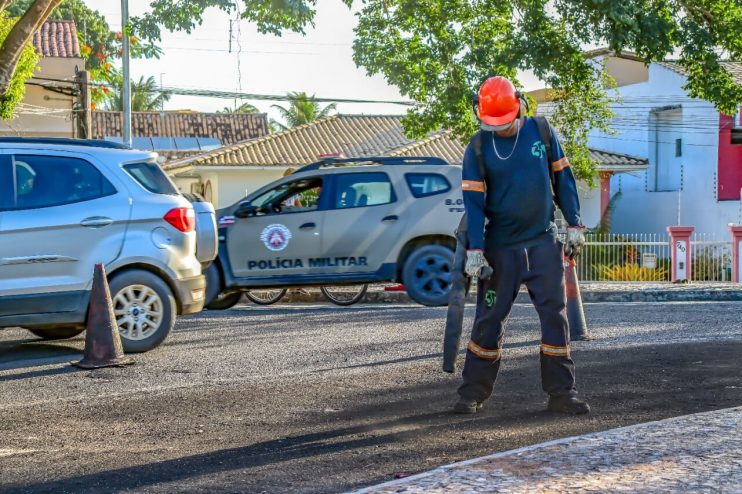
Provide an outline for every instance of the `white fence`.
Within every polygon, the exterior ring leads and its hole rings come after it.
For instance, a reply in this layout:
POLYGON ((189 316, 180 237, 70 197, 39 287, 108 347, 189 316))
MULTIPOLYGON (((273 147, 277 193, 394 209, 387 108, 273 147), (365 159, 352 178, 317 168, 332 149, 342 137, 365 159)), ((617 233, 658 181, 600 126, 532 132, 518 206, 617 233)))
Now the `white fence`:
MULTIPOLYGON (((603 234, 587 233, 586 238, 587 242, 577 260, 578 279, 582 281, 653 281, 662 282, 671 280, 671 249, 669 236, 658 234, 603 234)), ((716 240, 712 235, 694 234, 691 240, 691 281, 727 282, 731 280, 731 240, 716 240)))
POLYGON ((691 281, 703 281, 726 282, 731 281, 732 271, 732 240, 716 240, 713 236, 704 234, 694 234, 691 238, 691 281))

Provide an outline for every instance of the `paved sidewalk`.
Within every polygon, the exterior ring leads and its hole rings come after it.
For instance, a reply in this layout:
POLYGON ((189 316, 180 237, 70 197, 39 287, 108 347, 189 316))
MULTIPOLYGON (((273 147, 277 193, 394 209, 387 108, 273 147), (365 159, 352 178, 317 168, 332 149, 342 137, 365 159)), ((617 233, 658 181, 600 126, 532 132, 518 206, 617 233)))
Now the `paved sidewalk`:
POLYGON ((361 490, 356 493, 482 493, 486 492, 521 493, 649 492, 656 493, 684 492, 742 493, 742 407, 738 407, 674 418, 548 442, 442 467, 429 472, 361 490))

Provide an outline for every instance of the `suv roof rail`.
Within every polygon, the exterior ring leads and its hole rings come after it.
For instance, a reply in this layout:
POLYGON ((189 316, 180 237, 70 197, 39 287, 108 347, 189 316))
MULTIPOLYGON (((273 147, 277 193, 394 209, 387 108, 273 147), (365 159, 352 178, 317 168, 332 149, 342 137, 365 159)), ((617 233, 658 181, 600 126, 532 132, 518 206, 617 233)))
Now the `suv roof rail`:
POLYGON ((446 160, 436 157, 365 157, 343 158, 335 158, 329 157, 299 168, 295 173, 306 171, 317 170, 323 167, 339 166, 343 166, 347 164, 368 164, 391 165, 422 165, 445 166, 450 166, 446 160))
POLYGON ((117 142, 94 139, 64 138, 54 137, 26 137, 4 136, 0 136, 0 144, 8 143, 19 144, 38 144, 61 145, 68 145, 117 149, 133 149, 117 142))

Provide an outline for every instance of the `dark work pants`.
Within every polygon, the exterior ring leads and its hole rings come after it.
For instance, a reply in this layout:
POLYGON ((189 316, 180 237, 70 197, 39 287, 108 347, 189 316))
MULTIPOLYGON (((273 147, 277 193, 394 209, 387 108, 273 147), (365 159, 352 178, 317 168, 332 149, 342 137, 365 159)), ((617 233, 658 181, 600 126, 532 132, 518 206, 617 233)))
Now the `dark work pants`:
POLYGON ((539 316, 541 327, 541 347, 540 352, 542 388, 551 395, 575 395, 574 365, 569 353, 569 333, 565 307, 566 303, 562 246, 556 239, 548 239, 528 248, 485 251, 485 256, 495 272, 489 279, 479 280, 476 313, 471 338, 468 344, 462 384, 459 389, 460 396, 465 399, 472 399, 482 402, 491 395, 500 365, 504 333, 508 318, 521 285, 525 284, 539 316))

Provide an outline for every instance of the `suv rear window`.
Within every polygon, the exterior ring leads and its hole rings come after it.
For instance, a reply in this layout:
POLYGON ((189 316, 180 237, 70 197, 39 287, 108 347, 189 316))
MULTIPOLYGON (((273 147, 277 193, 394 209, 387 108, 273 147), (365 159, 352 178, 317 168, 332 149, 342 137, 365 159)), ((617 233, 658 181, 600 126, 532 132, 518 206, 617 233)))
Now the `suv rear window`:
POLYGON ((177 188, 157 164, 149 162, 141 162, 143 163, 126 164, 123 168, 131 177, 143 187, 150 192, 158 194, 179 195, 179 192, 177 188))
POLYGON ((418 198, 444 193, 450 190, 451 186, 446 177, 438 174, 428 173, 411 173, 405 175, 406 180, 413 195, 418 198))

